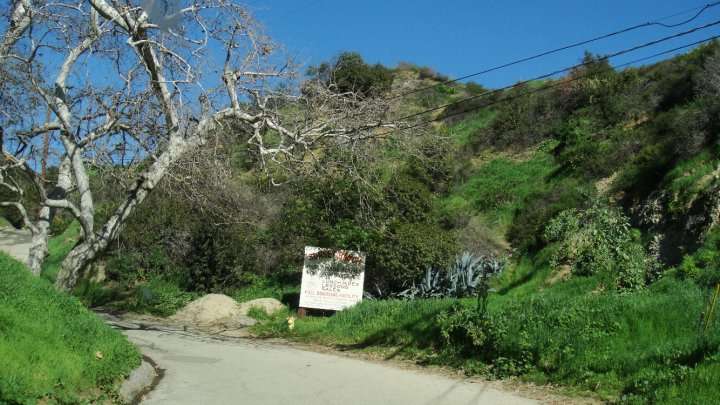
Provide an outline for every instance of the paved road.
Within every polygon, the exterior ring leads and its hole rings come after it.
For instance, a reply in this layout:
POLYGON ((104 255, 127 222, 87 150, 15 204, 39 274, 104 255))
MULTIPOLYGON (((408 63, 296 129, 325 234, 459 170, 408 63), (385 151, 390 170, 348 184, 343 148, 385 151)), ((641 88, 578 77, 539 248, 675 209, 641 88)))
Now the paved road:
MULTIPOLYGON (((143 404, 202 405, 227 404, 269 405, 274 404, 312 405, 409 404, 414 405, 473 404, 533 404, 537 402, 492 388, 485 384, 469 382, 359 360, 312 352, 250 340, 223 341, 199 337, 177 331, 171 332, 131 329, 124 331, 132 341, 161 368, 165 369, 165 376, 154 390, 146 396, 143 404)), ((31 236, 28 231, 0 228, 0 249, 26 263, 31 236)))
POLYGON ((31 240, 31 234, 29 230, 20 230, 10 227, 0 227, 0 251, 7 253, 11 256, 24 263, 27 263, 31 240))
POLYGON ((248 340, 218 341, 172 333, 142 330, 126 330, 125 334, 166 371, 164 377, 154 391, 147 395, 142 404, 243 404, 254 405, 285 404, 302 405, 409 404, 414 405, 469 404, 535 404, 535 401, 494 389, 483 383, 472 383, 371 362, 300 350, 268 343, 248 340))

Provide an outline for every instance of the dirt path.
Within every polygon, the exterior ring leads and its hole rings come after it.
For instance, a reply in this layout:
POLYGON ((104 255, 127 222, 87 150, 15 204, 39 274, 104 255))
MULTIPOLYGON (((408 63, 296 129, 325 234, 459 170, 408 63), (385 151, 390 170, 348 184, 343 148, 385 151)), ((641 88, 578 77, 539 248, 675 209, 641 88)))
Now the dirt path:
POLYGON ((31 233, 27 230, 18 230, 11 227, 0 227, 0 250, 6 253, 24 263, 27 263, 31 240, 31 233))
POLYGON ((353 405, 358 404, 532 404, 537 402, 514 393, 504 392, 493 387, 488 383, 472 382, 360 360, 300 350, 275 344, 244 339, 218 340, 193 335, 179 331, 125 330, 126 334, 144 353, 152 358, 166 372, 159 384, 144 400, 143 404, 310 404, 314 405, 329 404, 353 405))

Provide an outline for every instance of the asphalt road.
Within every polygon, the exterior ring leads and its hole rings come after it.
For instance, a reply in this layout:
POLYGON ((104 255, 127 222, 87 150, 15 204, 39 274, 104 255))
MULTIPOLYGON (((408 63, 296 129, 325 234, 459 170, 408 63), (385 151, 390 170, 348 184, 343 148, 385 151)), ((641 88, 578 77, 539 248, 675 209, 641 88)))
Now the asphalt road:
POLYGON ((458 405, 485 404, 533 404, 537 402, 492 388, 486 383, 475 383, 422 372, 397 368, 390 365, 306 351, 274 344, 243 339, 228 341, 222 341, 174 333, 140 330, 126 330, 125 334, 166 372, 158 386, 144 398, 142 404, 240 404, 267 405, 271 404, 318 405, 392 404, 431 405, 449 404, 458 405))
MULTIPOLYGON (((360 360, 300 350, 290 347, 244 339, 218 340, 176 331, 163 332, 130 328, 124 332, 145 354, 152 358, 165 373, 158 386, 143 399, 142 404, 198 405, 229 404, 266 405, 275 404, 312 405, 409 404, 414 405, 535 404, 535 401, 490 387, 487 383, 472 382, 360 360)), ((0 228, 0 249, 26 263, 30 242, 30 231, 0 228)))

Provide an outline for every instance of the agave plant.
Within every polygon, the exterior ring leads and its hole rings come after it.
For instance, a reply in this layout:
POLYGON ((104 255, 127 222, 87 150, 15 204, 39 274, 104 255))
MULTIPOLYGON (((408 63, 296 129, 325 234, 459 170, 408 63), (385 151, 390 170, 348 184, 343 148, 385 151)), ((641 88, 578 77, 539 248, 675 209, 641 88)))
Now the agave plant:
POLYGON ((463 254, 457 257, 453 266, 448 269, 448 277, 450 281, 450 285, 448 295, 459 297, 473 295, 481 280, 482 275, 478 270, 478 265, 482 262, 483 257, 476 257, 468 252, 464 252, 463 254))
POLYGON ((442 272, 431 267, 428 267, 423 278, 420 283, 415 283, 409 288, 397 294, 399 298, 409 299, 424 298, 443 298, 446 294, 446 281, 442 272))
POLYGON ((442 272, 436 269, 429 267, 426 271, 425 275, 421 283, 417 287, 419 295, 424 298, 438 298, 443 296, 445 288, 444 278, 442 272))
POLYGON ((504 267, 504 262, 494 257, 478 256, 466 252, 457 257, 454 263, 445 272, 429 266, 419 283, 415 283, 410 287, 396 294, 396 297, 404 299, 431 298, 440 298, 451 297, 458 298, 478 296, 478 306, 483 306, 490 291, 489 284, 490 278, 500 273, 504 267))

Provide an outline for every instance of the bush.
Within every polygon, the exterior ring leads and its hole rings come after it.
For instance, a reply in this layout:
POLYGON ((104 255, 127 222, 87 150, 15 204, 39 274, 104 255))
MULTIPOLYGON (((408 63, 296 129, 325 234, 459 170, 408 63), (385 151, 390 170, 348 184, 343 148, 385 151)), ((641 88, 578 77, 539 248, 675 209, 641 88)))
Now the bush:
POLYGON ((639 235, 632 232, 627 218, 617 209, 599 206, 594 206, 585 210, 569 209, 561 212, 547 225, 544 236, 547 240, 559 246, 551 258, 551 264, 555 267, 569 264, 574 274, 581 275, 608 274, 615 277, 616 285, 621 288, 632 289, 641 288, 644 284, 648 260, 642 247, 639 243, 639 235))
POLYGON ((487 363, 491 363, 496 360, 502 342, 507 338, 508 326, 501 318, 473 309, 469 309, 457 304, 451 309, 438 315, 437 320, 444 343, 445 350, 451 353, 451 355, 460 358, 469 358, 487 363))
POLYGON ((691 255, 688 255, 683 258, 682 262, 678 267, 679 272, 683 277, 691 279, 706 287, 710 287, 714 286, 720 282, 720 230, 715 229, 707 235, 702 246, 695 252, 691 255))
POLYGON ((243 273, 250 272, 262 274, 276 265, 270 255, 261 255, 267 250, 262 244, 261 221, 272 221, 273 217, 248 219, 244 217, 255 211, 255 207, 247 207, 247 211, 227 213, 231 217, 228 222, 218 226, 215 218, 210 218, 208 213, 199 207, 195 201, 181 197, 171 191, 173 184, 161 183, 161 185, 129 219, 116 244, 112 244, 109 251, 105 256, 109 278, 131 289, 137 283, 160 277, 169 277, 178 282, 181 287, 188 291, 213 292, 241 287, 243 283, 243 273))
POLYGON ((148 313, 165 317, 170 316, 196 298, 198 298, 198 294, 188 292, 184 291, 174 282, 160 278, 154 278, 146 283, 138 285, 134 290, 133 296, 122 304, 123 308, 129 310, 141 313, 148 313))
POLYGON ((334 61, 323 63, 316 67, 312 67, 308 69, 308 75, 333 87, 337 93, 355 92, 363 96, 375 96, 389 91, 393 80, 393 76, 392 71, 379 64, 374 65, 370 65, 365 62, 360 54, 353 52, 342 52, 334 61))
MULTIPOLYGON (((492 107, 497 113, 490 125, 480 131, 471 144, 475 149, 488 148, 494 148, 520 150, 537 144, 552 137, 555 128, 564 116, 558 105, 556 98, 550 92, 532 92, 534 87, 546 85, 543 83, 526 83, 512 88, 496 95, 499 100, 506 100, 510 101, 497 104, 492 107)), ((468 108, 477 108, 471 100, 468 104, 468 108)), ((490 100, 483 98, 485 105, 490 104, 490 100)))
MULTIPOLYGON (((441 183, 448 178, 450 156, 442 143, 418 142, 411 151, 404 150, 394 151, 391 161, 376 160, 354 163, 362 165, 356 169, 364 173, 365 181, 347 176, 343 173, 301 178, 294 185, 291 196, 281 211, 281 218, 270 227, 271 245, 281 258, 281 268, 299 268, 302 260, 301 252, 304 245, 357 250, 367 254, 366 283, 369 289, 380 288, 384 294, 397 293, 407 288, 422 275, 428 265, 444 268, 458 251, 455 232, 441 224, 441 215, 435 208, 437 198, 432 188, 442 188, 441 183)), ((372 151, 371 156, 376 159, 381 155, 391 151, 372 151)))
POLYGON ((512 223, 508 229, 507 236, 513 247, 523 252, 533 252, 538 251, 545 245, 546 241, 543 237, 544 230, 551 219, 564 210, 572 208, 581 208, 585 206, 587 200, 592 193, 588 186, 572 179, 568 179, 557 182, 549 183, 546 189, 534 191, 526 196, 522 202, 516 208, 513 216, 512 223))
POLYGON ((366 275, 369 285, 378 285, 381 289, 391 292, 399 292, 420 278, 428 266, 439 268, 443 268, 447 266, 457 250, 457 243, 453 234, 444 230, 435 224, 417 224, 395 223, 387 233, 378 235, 371 243, 367 250, 368 256, 366 275))

